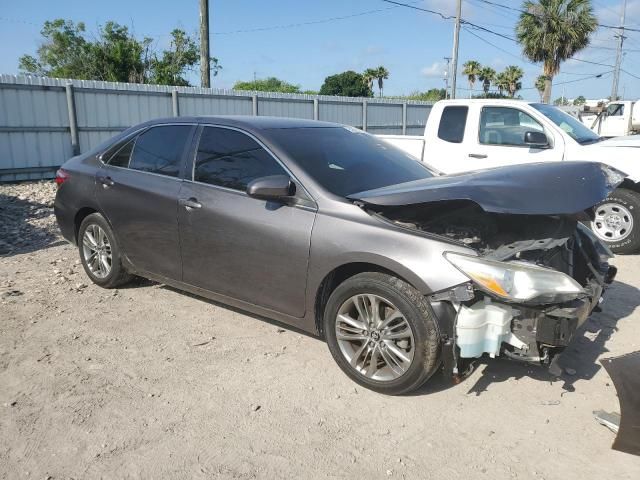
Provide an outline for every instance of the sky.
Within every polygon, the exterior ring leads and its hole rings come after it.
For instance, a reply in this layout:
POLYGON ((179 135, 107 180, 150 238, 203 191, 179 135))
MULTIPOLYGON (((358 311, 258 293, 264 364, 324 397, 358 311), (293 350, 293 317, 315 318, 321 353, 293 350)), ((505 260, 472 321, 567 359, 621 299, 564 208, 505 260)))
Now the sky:
MULTIPOLYGON (((445 57, 452 56, 453 21, 434 14, 398 6, 379 0, 210 0, 211 16, 211 55, 218 58, 224 69, 213 79, 214 87, 231 88, 236 81, 275 76, 310 90, 318 90, 326 76, 348 70, 362 71, 383 64, 391 74, 384 87, 385 95, 402 95, 444 86, 445 57)), ((18 74, 18 58, 24 54, 33 54, 42 42, 40 31, 44 21, 59 18, 85 22, 89 35, 108 20, 114 20, 129 27, 137 37, 151 36, 160 48, 167 45, 169 32, 177 26, 195 35, 198 29, 198 0, 0 0, 0 73, 18 74)), ((520 66, 525 72, 521 94, 525 99, 536 100, 540 97, 534 87, 535 78, 541 73, 541 66, 530 63, 522 57, 519 45, 501 35, 513 37, 518 13, 480 0, 463 0, 462 18, 498 34, 464 27, 460 35, 459 68, 466 60, 476 60, 499 71, 510 65, 520 66)), ((556 77, 553 96, 601 98, 610 96, 617 30, 600 28, 592 39, 592 46, 576 55, 584 62, 572 60, 563 64, 560 75, 556 77)), ((640 99, 640 32, 627 32, 623 65, 619 91, 627 98, 640 99)), ((623 0, 593 0, 595 12, 601 24, 619 25, 623 0)), ((455 0, 397 0, 442 13, 445 17, 454 14, 455 0)), ((640 0, 628 0, 626 26, 640 30, 640 0)), ((467 79, 458 74, 458 97, 469 96, 467 79)), ((512 0, 491 0, 517 9, 522 3, 512 0)), ((193 71, 187 76, 192 84, 198 85, 198 71, 193 71)))

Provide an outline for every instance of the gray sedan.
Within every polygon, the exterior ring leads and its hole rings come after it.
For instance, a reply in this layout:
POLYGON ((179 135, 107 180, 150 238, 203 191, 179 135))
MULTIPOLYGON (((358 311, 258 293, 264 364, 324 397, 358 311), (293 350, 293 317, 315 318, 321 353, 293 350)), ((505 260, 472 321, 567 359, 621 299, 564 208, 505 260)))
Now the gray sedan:
POLYGON ((341 124, 261 117, 181 117, 148 122, 129 129, 91 151, 66 162, 58 172, 55 211, 62 234, 77 247, 87 276, 105 289, 121 286, 137 274, 323 336, 340 368, 357 383, 379 392, 398 395, 417 389, 439 369, 452 376, 462 376, 477 357, 504 355, 519 361, 546 364, 567 345, 573 333, 598 304, 606 284, 612 281, 616 270, 607 263, 611 253, 580 223, 589 221, 589 211, 625 178, 623 174, 598 163, 569 162, 521 165, 446 177, 378 138, 341 124))

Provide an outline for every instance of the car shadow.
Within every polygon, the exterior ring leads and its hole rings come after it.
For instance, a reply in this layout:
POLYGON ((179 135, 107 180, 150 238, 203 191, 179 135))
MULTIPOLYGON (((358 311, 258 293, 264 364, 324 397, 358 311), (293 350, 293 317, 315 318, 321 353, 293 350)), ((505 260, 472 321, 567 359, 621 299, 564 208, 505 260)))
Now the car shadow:
MULTIPOLYGON (((601 312, 594 312, 586 322, 580 327, 563 353, 556 358, 556 362, 561 371, 561 375, 555 375, 546 367, 506 359, 502 357, 491 359, 485 356, 475 361, 471 372, 458 383, 447 377, 438 371, 420 388, 406 396, 418 396, 434 394, 453 387, 462 388, 474 381, 466 393, 478 396, 487 391, 491 384, 527 378, 549 383, 562 382, 562 389, 566 392, 575 392, 575 381, 592 379, 602 367, 597 362, 601 355, 609 351, 606 346, 607 342, 617 330, 617 322, 633 313, 640 304, 640 290, 633 286, 616 281, 607 290, 604 303, 601 312), (486 367, 480 372, 482 366, 486 367)), ((270 324, 321 341, 325 341, 321 337, 290 325, 265 317, 160 283, 160 288, 169 290, 270 324)), ((158 285, 153 281, 140 278, 122 288, 137 288, 158 285)))
POLYGON ((47 228, 37 227, 26 220, 43 220, 53 215, 53 209, 50 204, 42 203, 28 199, 22 199, 17 196, 0 194, 0 217, 2 221, 0 228, 0 258, 4 258, 19 254, 29 253, 65 244, 58 231, 57 226, 47 228))

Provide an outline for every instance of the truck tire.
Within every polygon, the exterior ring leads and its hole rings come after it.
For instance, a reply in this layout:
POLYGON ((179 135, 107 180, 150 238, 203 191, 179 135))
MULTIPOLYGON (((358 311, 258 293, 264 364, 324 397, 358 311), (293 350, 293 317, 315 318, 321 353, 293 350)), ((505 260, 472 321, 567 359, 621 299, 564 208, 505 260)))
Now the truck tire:
POLYGON ((595 217, 590 226, 599 239, 604 242, 615 254, 626 254, 637 253, 640 249, 640 193, 624 188, 619 188, 610 194, 608 198, 599 203, 594 209, 595 217))

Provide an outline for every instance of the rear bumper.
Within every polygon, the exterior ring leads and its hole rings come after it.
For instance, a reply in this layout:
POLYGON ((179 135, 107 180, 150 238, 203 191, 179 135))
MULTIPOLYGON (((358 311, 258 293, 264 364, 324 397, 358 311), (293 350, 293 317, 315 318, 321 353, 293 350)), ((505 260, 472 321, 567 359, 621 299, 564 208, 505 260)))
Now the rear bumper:
POLYGON ((61 190, 65 187, 63 186, 57 193, 54 204, 54 212, 61 234, 66 240, 75 245, 76 243, 75 233, 74 210, 68 205, 64 201, 63 195, 61 195, 61 190))

